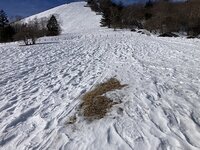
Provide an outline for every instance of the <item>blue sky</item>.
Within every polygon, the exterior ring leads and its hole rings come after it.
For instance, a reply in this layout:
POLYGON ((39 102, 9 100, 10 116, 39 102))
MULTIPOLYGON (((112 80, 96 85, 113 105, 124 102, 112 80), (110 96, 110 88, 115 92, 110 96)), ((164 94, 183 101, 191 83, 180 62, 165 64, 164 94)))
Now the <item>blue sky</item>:
MULTIPOLYGON (((0 9, 3 9, 8 15, 9 16, 14 16, 18 15, 23 16, 29 16, 38 13, 56 6, 74 1, 78 1, 76 0, 0 0, 0 9)), ((121 0, 123 3, 123 1, 127 3, 128 2, 141 1, 145 1, 143 0, 121 0)), ((119 0, 115 0, 117 1, 119 0)))
POLYGON ((18 15, 23 16, 29 16, 38 13, 56 6, 58 6, 62 4, 68 3, 72 1, 77 1, 75 0, 0 0, 0 9, 2 9, 6 12, 8 16, 14 16, 18 15))

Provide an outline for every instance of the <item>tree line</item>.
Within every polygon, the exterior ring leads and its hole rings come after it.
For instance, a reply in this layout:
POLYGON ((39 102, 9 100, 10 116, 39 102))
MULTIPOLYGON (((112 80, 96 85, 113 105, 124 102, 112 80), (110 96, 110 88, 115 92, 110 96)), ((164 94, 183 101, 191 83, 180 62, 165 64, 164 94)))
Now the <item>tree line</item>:
POLYGON ((42 18, 38 19, 36 18, 27 22, 18 20, 15 22, 9 22, 8 18, 6 14, 3 10, 0 10, 0 41, 1 43, 5 42, 22 41, 23 41, 25 45, 29 45, 36 44, 36 40, 41 37, 46 36, 56 36, 60 34, 61 30, 60 26, 55 16, 53 15, 49 18, 42 18))
POLYGON ((173 2, 169 0, 158 0, 154 1, 150 0, 144 4, 139 3, 126 6, 123 6, 122 3, 117 4, 109 0, 88 0, 88 6, 90 6, 92 10, 98 13, 102 14, 101 26, 105 26, 110 27, 115 29, 120 28, 125 28, 134 29, 132 28, 146 29, 152 32, 166 33, 167 32, 184 32, 192 36, 196 36, 200 34, 200 0, 188 0, 184 2, 173 2))

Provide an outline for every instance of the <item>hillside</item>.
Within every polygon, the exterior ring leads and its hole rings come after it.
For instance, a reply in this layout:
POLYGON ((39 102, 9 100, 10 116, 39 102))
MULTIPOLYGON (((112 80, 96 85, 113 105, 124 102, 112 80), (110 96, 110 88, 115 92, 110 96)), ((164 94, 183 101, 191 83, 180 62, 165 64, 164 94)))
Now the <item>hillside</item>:
POLYGON ((189 150, 200 150, 200 82, 200 43, 199 39, 169 38, 159 38, 153 35, 149 36, 129 31, 112 31, 114 30, 99 27, 100 16, 97 16, 86 7, 84 2, 79 2, 61 6, 29 18, 49 16, 51 14, 59 14, 62 21, 63 34, 57 37, 46 37, 39 39, 38 44, 30 46, 21 46, 17 43, 0 44, 0 150, 7 150, 124 150, 170 150, 176 150, 180 149, 189 150), (110 92, 106 95, 117 102, 109 111, 104 118, 91 121, 86 120, 80 111, 80 105, 82 101, 82 95, 87 91, 94 89, 98 83, 101 83, 112 77, 116 77, 122 84, 127 84, 123 89, 110 92))
POLYGON ((61 25, 63 32, 63 33, 76 32, 83 32, 87 31, 96 30, 100 28, 100 20, 101 16, 95 15, 95 12, 91 12, 90 8, 86 7, 83 7, 87 4, 84 2, 75 2, 73 3, 65 4, 54 8, 43 12, 32 16, 25 19, 26 21, 31 20, 32 20, 35 18, 49 17, 52 15, 56 15, 61 25))

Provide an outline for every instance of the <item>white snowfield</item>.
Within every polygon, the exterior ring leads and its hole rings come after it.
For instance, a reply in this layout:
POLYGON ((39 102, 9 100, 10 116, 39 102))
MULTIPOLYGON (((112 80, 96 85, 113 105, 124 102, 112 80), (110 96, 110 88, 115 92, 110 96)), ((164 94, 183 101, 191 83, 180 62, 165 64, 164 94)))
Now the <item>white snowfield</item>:
POLYGON ((100 17, 95 15, 89 8, 84 7, 85 2, 79 2, 61 6, 40 14, 36 17, 42 17, 51 13, 58 13, 63 22, 64 35, 56 37, 48 37, 40 39, 37 45, 29 46, 21 46, 17 43, 4 44, 0 44, 0 149, 5 150, 200 150, 200 40, 196 39, 172 38, 160 38, 127 31, 115 31, 108 29, 99 27, 99 21, 100 17), (115 105, 103 119, 97 120, 90 122, 84 119, 79 110, 82 94, 110 77, 116 77, 123 84, 129 84, 124 89, 108 94, 115 100, 121 100, 120 104, 115 105), (76 115, 77 119, 73 125, 68 123, 70 117, 76 115))

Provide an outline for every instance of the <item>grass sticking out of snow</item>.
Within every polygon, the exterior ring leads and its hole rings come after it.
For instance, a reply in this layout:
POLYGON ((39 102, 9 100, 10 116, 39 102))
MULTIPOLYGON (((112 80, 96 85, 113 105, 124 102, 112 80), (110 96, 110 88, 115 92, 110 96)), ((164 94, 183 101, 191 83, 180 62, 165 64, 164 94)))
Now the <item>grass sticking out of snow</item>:
POLYGON ((111 78, 105 82, 98 85, 92 90, 84 94, 82 100, 83 98, 82 110, 84 117, 85 117, 90 120, 98 119, 103 118, 112 106, 117 103, 114 102, 109 98, 105 96, 106 93, 112 91, 121 89, 127 85, 121 85, 120 81, 119 81, 115 78, 111 78))

